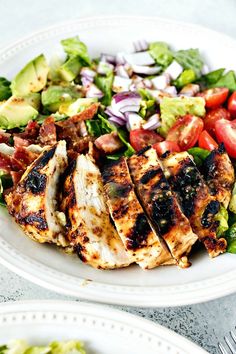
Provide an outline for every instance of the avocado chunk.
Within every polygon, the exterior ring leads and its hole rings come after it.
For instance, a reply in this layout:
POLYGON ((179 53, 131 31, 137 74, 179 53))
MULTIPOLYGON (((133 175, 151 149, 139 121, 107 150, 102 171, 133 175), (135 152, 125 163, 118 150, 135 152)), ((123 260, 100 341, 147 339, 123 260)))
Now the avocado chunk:
POLYGON ((68 103, 69 104, 77 99, 81 94, 72 87, 66 87, 55 85, 51 85, 53 86, 49 86, 46 90, 42 92, 41 98, 43 106, 49 111, 51 112, 55 112, 59 109, 60 105, 64 103, 68 103))
POLYGON ((38 111, 29 104, 24 98, 20 98, 15 96, 12 96, 5 102, 1 105, 0 106, 0 128, 5 129, 10 129, 26 125, 30 119, 31 120, 32 120, 36 118, 38 114, 38 111))
POLYGON ((79 57, 75 56, 70 58, 58 69, 58 73, 59 73, 62 79, 69 82, 75 79, 78 75, 79 74, 82 67, 79 57))
POLYGON ((32 93, 28 94, 29 95, 23 97, 26 102, 27 103, 38 111, 39 111, 41 103, 41 94, 39 93, 32 93))
POLYGON ((98 99, 96 98, 78 98, 78 99, 70 104, 66 103, 61 105, 59 108, 59 112, 60 114, 64 114, 70 117, 75 115, 81 112, 87 108, 94 103, 98 101, 98 99))
POLYGON ((45 86, 47 82, 47 78, 49 70, 49 67, 43 54, 42 54, 37 57, 28 63, 26 65, 16 76, 12 81, 11 86, 12 94, 16 96, 25 96, 33 92, 38 92, 42 90, 45 86))

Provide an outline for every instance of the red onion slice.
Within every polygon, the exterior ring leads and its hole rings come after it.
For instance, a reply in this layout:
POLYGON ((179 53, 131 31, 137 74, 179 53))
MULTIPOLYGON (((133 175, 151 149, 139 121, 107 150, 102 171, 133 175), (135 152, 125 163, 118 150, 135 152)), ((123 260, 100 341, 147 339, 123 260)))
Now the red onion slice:
POLYGON ((157 114, 152 115, 142 126, 143 129, 148 130, 154 130, 158 128, 161 124, 160 122, 160 118, 159 114, 155 113, 157 114))
POLYGON ((123 119, 113 116, 112 116, 108 118, 108 121, 113 123, 119 126, 122 126, 126 124, 126 120, 125 122, 123 119))
POLYGON ((128 78, 129 80, 129 75, 124 65, 118 64, 120 65, 117 65, 115 70, 118 77, 119 76, 124 78, 128 78))
POLYGON ((91 78, 85 77, 81 77, 82 86, 84 87, 91 86, 89 85, 93 82, 93 78, 89 77, 91 78))
POLYGON ((126 119, 124 115, 125 114, 123 114, 117 110, 112 108, 111 106, 110 106, 106 108, 105 112, 109 117, 113 117, 114 116, 123 120, 124 121, 126 121, 126 119))
POLYGON ((121 92, 128 91, 130 86, 132 82, 132 80, 127 78, 124 78, 119 76, 115 76, 114 79, 113 83, 112 90, 117 93, 121 92))
POLYGON ((121 108, 120 107, 120 111, 121 113, 130 112, 138 112, 140 109, 140 105, 129 105, 125 106, 121 108))
POLYGON ((126 54, 125 57, 125 59, 129 64, 134 65, 143 66, 147 66, 155 64, 155 60, 153 58, 149 53, 148 51, 143 51, 145 52, 138 52, 130 54, 126 54))
POLYGON ((140 129, 143 121, 142 117, 140 116, 136 113, 131 112, 127 112, 126 111, 125 116, 127 120, 126 127, 128 131, 130 131, 136 129, 140 129))
POLYGON ((116 65, 116 56, 114 55, 103 53, 102 53, 100 57, 100 61, 106 62, 114 65, 115 63, 116 65))
POLYGON ((153 67, 146 66, 136 65, 132 65, 132 68, 135 73, 149 75, 154 75, 160 72, 161 71, 161 67, 157 66, 151 66, 153 67))
POLYGON ((103 61, 100 61, 97 68, 97 73, 101 74, 102 75, 107 75, 109 73, 113 72, 114 68, 114 65, 111 64, 103 61))
POLYGON ((125 54, 121 52, 119 52, 118 54, 117 52, 116 59, 116 63, 119 64, 125 64, 126 62, 125 58, 125 54))
POLYGON ((173 60, 171 64, 166 68, 165 73, 169 74, 172 80, 178 79, 176 78, 183 72, 183 68, 177 61, 173 60))
POLYGON ((90 84, 90 85, 86 92, 86 97, 89 98, 102 98, 104 96, 103 92, 99 89, 98 88, 95 84, 90 84))
POLYGON ((94 78, 96 76, 96 72, 93 70, 87 67, 83 67, 80 72, 80 75, 87 78, 94 78))
POLYGON ((138 93, 127 91, 125 92, 118 93, 113 96, 111 104, 112 108, 116 108, 115 109, 120 111, 121 109, 122 108, 126 106, 140 106, 141 101, 141 97, 138 93))
POLYGON ((175 96, 173 97, 177 96, 177 90, 175 86, 167 86, 163 91, 171 95, 171 96, 175 96))
POLYGON ((138 40, 133 43, 135 51, 135 52, 139 52, 148 50, 148 48, 149 46, 147 41, 143 39, 139 40, 138 40))
POLYGON ((156 78, 151 79, 152 82, 155 89, 157 89, 161 90, 165 89, 170 82, 170 78, 169 74, 165 73, 162 73, 164 74, 154 77, 156 78))

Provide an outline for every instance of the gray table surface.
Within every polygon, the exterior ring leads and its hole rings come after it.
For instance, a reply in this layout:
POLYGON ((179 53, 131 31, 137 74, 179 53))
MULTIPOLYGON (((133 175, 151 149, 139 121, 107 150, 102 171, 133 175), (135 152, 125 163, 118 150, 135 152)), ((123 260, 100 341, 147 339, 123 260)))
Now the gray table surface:
MULTIPOLYGON (((0 0, 0 11, 1 15, 0 28, 0 43, 2 47, 17 39, 34 31, 59 22, 86 16, 111 15, 136 15, 157 16, 195 23, 220 31, 236 38, 236 27, 235 23, 236 5, 235 0, 145 0, 127 0, 123 1, 115 0, 68 0, 64 1, 54 0, 0 0)), ((221 299, 198 305, 169 308, 148 309, 124 307, 116 307, 151 320, 171 329, 197 343, 212 354, 218 353, 217 344, 236 324, 236 294, 221 299)), ((73 299, 46 290, 27 281, 0 266, 0 302, 35 299, 60 299, 71 300, 73 299)))

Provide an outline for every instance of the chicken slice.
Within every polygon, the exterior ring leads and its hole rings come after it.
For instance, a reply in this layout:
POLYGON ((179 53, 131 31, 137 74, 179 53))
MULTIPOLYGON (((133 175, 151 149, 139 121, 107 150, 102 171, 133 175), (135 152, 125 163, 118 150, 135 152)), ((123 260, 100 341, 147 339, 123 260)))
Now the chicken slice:
POLYGON ((59 178, 66 168, 67 162, 66 141, 60 141, 53 147, 44 151, 27 169, 14 190, 6 196, 6 201, 9 212, 14 217, 16 222, 20 225, 26 234, 32 239, 41 243, 55 243, 59 246, 67 246, 68 242, 64 236, 64 229, 63 225, 64 219, 64 215, 58 211, 58 205, 57 201, 59 192, 59 178))
POLYGON ((213 150, 205 160, 202 167, 203 174, 212 195, 214 195, 217 200, 227 209, 231 198, 231 194, 235 179, 234 170, 233 166, 229 157, 225 150, 224 146, 222 143, 217 149, 213 150))
POLYGON ((135 194, 128 168, 127 163, 125 158, 121 158, 108 166, 106 166, 102 174, 106 196, 111 216, 115 224, 117 230, 132 260, 140 265, 143 269, 149 269, 162 264, 173 264, 174 261, 166 246, 162 243, 150 224, 135 194))
POLYGON ((215 197, 211 195, 209 190, 192 159, 187 152, 182 152, 180 153, 174 153, 163 158, 163 165, 170 175, 169 182, 173 190, 177 195, 184 214, 188 217, 193 230, 198 236, 200 241, 204 244, 210 256, 214 257, 226 251, 227 243, 225 239, 217 239, 216 230, 218 223, 214 221, 214 216, 219 210, 220 204, 215 197))
POLYGON ((137 193, 142 204, 149 217, 166 243, 172 255, 181 267, 188 267, 190 264, 186 256, 191 250, 193 244, 197 241, 198 237, 193 232, 188 220, 181 210, 181 209, 174 193, 172 193, 170 186, 164 174, 161 162, 158 158, 156 152, 153 148, 147 148, 129 158, 128 164, 137 193))
POLYGON ((64 189, 64 198, 62 204, 62 209, 65 213, 67 217, 67 236, 81 260, 96 268, 107 269, 119 268, 127 266, 132 262, 125 250, 121 240, 110 220, 108 209, 105 202, 104 193, 100 171, 94 163, 92 158, 88 155, 78 155, 77 159, 73 161, 66 174, 64 189))

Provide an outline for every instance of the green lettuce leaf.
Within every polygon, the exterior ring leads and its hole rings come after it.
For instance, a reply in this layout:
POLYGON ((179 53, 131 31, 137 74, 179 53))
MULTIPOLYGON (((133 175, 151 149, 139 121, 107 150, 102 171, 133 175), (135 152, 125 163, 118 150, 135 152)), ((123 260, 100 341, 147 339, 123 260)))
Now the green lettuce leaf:
POLYGON ((173 97, 175 98, 164 97, 160 104, 161 118, 161 127, 158 132, 165 137, 167 134, 170 128, 174 125, 178 118, 183 116, 189 114, 195 115, 201 117, 205 115, 205 102, 203 98, 199 97, 173 97))
POLYGON ((219 222, 219 225, 216 232, 218 237, 219 237, 223 236, 226 230, 228 230, 229 226, 228 225, 228 213, 227 209, 226 209, 222 206, 220 206, 220 209, 218 213, 216 214, 214 219, 219 222))
POLYGON ((70 340, 72 341, 62 342, 52 342, 50 345, 51 350, 50 354, 86 354, 83 343, 79 342, 80 341, 70 340))
POLYGON ((48 347, 44 346, 41 347, 33 346, 29 348, 23 353, 26 354, 49 354, 49 353, 51 354, 51 349, 48 345, 48 347))
POLYGON ((178 63, 185 69, 190 69, 194 71, 196 75, 196 77, 200 77, 201 75, 201 71, 204 64, 203 59, 202 59, 198 49, 191 49, 193 48, 186 50, 180 50, 175 53, 175 58, 178 63))
POLYGON ((106 106, 110 105, 112 97, 112 86, 114 78, 114 77, 113 73, 111 73, 106 76, 98 75, 95 78, 95 83, 100 90, 102 91, 104 95, 102 99, 101 98, 101 103, 106 106))
POLYGON ((219 78, 215 83, 210 86, 213 87, 226 87, 231 91, 235 91, 236 89, 236 79, 234 71, 231 70, 224 75, 219 78))
POLYGON ((0 77, 0 101, 6 100, 12 95, 11 88, 10 89, 11 82, 6 79, 2 77, 0 77))
POLYGON ((236 254, 236 223, 235 223, 226 231, 225 236, 225 237, 227 241, 227 252, 236 254))
POLYGON ((199 147, 193 147, 188 150, 188 153, 192 155, 194 159, 195 164, 199 167, 203 164, 203 162, 210 153, 210 151, 203 149, 199 147))
POLYGON ((88 54, 87 47, 83 42, 81 42, 78 36, 74 36, 76 37, 68 38, 60 41, 62 45, 64 50, 70 58, 73 57, 79 57, 83 61, 85 65, 89 65, 91 64, 91 60, 88 54))
POLYGON ((25 354, 25 352, 29 347, 28 343, 24 340, 11 340, 7 345, 7 350, 3 353, 6 354, 25 354))
POLYGON ((194 71, 195 70, 189 69, 185 69, 174 82, 174 85, 179 89, 195 81, 196 79, 196 75, 194 71))
POLYGON ((231 199, 229 205, 229 209, 232 213, 236 214, 236 184, 235 182, 232 192, 231 199))
POLYGON ((173 61, 173 55, 168 45, 164 42, 154 42, 149 45, 149 52, 150 54, 156 62, 158 64, 165 68, 173 61))

